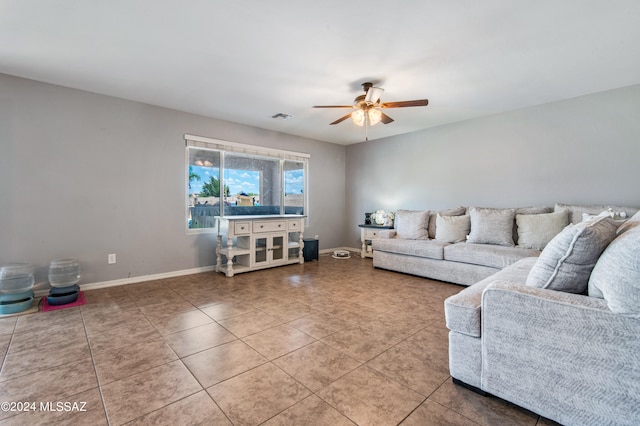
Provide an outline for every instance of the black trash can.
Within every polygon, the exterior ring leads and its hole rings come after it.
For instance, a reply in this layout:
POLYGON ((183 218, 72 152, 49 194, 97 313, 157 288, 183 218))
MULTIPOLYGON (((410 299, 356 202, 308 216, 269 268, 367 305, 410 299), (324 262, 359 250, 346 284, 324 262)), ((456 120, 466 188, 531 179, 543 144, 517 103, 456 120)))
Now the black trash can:
POLYGON ((304 245, 303 249, 303 253, 304 261, 308 262, 312 260, 319 260, 318 240, 309 238, 311 239, 303 239, 304 245))

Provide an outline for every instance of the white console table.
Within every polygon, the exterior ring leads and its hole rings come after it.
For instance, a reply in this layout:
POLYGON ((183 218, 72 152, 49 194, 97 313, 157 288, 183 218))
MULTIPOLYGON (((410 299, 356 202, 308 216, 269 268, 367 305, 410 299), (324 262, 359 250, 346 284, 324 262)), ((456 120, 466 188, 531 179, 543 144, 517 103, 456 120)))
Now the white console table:
POLYGON ((304 216, 299 215, 241 216, 217 216, 217 226, 216 271, 225 273, 227 277, 232 277, 234 274, 289 264, 297 263, 304 264, 303 245, 304 216))
POLYGON ((361 224, 357 226, 359 226, 361 231, 361 259, 366 257, 373 258, 372 241, 377 238, 378 238, 380 230, 386 230, 393 229, 393 226, 370 225, 368 224, 361 224))

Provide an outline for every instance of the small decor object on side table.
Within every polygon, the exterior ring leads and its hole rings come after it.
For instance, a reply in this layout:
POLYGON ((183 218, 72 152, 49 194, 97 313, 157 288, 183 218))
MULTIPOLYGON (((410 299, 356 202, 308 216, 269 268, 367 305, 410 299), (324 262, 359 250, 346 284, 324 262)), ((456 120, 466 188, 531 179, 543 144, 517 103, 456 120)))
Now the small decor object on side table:
POLYGON ((372 223, 372 214, 374 213, 365 213, 365 220, 364 224, 367 225, 371 225, 372 223))
POLYGON ((382 226, 393 226, 393 223, 395 216, 393 212, 388 213, 383 210, 377 210, 371 215, 372 223, 382 226))

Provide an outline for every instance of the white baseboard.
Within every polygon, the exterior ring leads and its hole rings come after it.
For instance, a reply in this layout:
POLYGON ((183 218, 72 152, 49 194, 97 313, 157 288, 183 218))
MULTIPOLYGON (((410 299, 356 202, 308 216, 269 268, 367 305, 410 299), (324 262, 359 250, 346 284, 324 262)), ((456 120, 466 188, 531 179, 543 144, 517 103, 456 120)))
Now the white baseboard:
MULTIPOLYGON (((215 266, 208 266, 204 267, 190 269, 174 271, 163 273, 114 280, 92 283, 80 284, 81 290, 92 290, 118 286, 142 282, 163 279, 195 274, 198 273, 207 272, 215 270, 215 266)), ((39 297, 48 295, 49 288, 44 290, 35 291, 35 296, 39 297)))
MULTIPOLYGON (((209 272, 215 270, 215 266, 207 266, 205 267, 195 268, 191 269, 174 271, 164 273, 140 276, 115 280, 81 284, 80 285, 81 290, 93 290, 131 284, 149 281, 176 277, 195 274, 205 272, 209 272)), ((360 249, 351 247, 337 247, 335 248, 323 249, 318 252, 321 254, 331 254, 336 250, 347 250, 356 253, 358 256, 360 253, 360 249)), ((36 297, 48 296, 49 288, 41 290, 34 291, 36 297)))

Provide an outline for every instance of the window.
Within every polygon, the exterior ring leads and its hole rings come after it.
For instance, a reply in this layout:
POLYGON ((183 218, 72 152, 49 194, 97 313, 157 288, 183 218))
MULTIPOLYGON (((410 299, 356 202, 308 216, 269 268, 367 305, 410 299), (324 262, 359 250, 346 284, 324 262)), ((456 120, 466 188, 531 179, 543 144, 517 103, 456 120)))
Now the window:
POLYGON ((215 216, 248 215, 306 214, 307 201, 307 171, 309 155, 217 140, 189 135, 185 135, 186 142, 187 176, 187 229, 192 230, 215 228, 215 216))

